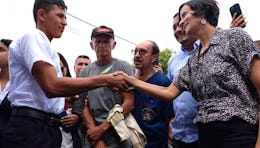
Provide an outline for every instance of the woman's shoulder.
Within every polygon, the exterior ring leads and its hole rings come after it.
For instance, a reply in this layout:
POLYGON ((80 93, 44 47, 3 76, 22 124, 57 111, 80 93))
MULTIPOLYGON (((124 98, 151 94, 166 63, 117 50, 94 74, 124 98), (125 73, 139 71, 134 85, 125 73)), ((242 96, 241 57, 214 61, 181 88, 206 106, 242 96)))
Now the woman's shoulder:
POLYGON ((247 35, 246 36, 249 34, 242 28, 240 27, 233 27, 235 28, 231 28, 223 30, 224 33, 225 31, 225 34, 232 36, 238 36, 239 37, 247 35))

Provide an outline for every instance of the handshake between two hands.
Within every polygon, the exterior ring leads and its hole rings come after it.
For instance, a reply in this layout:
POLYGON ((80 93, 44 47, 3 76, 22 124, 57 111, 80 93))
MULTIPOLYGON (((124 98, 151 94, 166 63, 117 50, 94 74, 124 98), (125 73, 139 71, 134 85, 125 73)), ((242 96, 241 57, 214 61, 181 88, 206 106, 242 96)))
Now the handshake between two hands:
POLYGON ((113 92, 118 94, 124 92, 129 91, 135 89, 131 86, 133 86, 133 81, 135 78, 131 76, 130 76, 125 73, 121 71, 116 72, 112 73, 111 72, 111 77, 112 77, 108 82, 113 92))

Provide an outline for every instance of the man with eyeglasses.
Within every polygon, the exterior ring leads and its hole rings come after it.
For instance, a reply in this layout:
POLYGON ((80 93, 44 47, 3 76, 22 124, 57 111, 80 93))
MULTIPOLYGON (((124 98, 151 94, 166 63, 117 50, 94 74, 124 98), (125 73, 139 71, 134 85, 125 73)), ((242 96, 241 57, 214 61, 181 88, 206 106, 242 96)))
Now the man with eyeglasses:
MULTIPOLYGON (((135 108, 134 106, 133 114, 140 127, 143 131, 146 136, 147 140, 146 148, 167 148, 168 144, 168 125, 171 118, 173 117, 172 104, 171 102, 167 102, 161 101, 156 98, 153 98, 140 91, 135 90, 135 108)), ((159 48, 155 42, 147 40, 136 45, 136 48, 132 52, 134 55, 134 62, 136 70, 136 74, 135 77, 146 82, 162 86, 169 86, 171 81, 154 67, 154 63, 158 57, 159 53, 159 48)))
MULTIPOLYGON (((110 111, 116 104, 121 105, 123 112, 124 118, 126 118, 133 108, 134 104, 134 94, 132 90, 123 92, 121 94, 117 94, 113 93, 111 89, 105 87, 101 87, 80 95, 81 100, 84 100, 87 96, 87 102, 82 113, 82 117, 85 125, 86 138, 84 143, 82 145, 83 148, 90 147, 117 147, 128 148, 132 147, 130 142, 128 140, 122 141, 117 133, 107 118, 110 111)), ((95 51, 97 59, 96 61, 83 68, 80 74, 80 77, 86 77, 106 74, 108 73, 112 73, 116 71, 123 71, 129 75, 134 75, 133 70, 131 66, 128 62, 118 59, 112 57, 112 50, 114 50, 116 43, 113 29, 106 26, 100 26, 93 29, 91 36, 91 40, 90 44, 91 48, 95 51)), ((81 102, 84 104, 84 101, 81 102)))

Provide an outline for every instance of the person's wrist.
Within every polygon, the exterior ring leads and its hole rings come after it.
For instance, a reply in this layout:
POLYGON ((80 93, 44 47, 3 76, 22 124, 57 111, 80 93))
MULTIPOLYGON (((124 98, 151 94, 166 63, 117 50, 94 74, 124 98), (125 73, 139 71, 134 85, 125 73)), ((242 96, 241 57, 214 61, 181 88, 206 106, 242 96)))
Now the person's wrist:
POLYGON ((101 80, 100 78, 101 82, 101 84, 104 88, 105 87, 110 85, 109 80, 110 79, 107 74, 104 74, 100 75, 101 80))
POLYGON ((103 133, 104 133, 110 128, 111 124, 110 122, 106 121, 105 120, 104 124, 103 124, 100 126, 103 133))
POLYGON ((101 125, 100 127, 102 134, 106 132, 106 128, 105 127, 101 125))
POLYGON ((128 81, 131 85, 133 88, 136 84, 138 79, 134 77, 129 77, 129 81, 128 81))

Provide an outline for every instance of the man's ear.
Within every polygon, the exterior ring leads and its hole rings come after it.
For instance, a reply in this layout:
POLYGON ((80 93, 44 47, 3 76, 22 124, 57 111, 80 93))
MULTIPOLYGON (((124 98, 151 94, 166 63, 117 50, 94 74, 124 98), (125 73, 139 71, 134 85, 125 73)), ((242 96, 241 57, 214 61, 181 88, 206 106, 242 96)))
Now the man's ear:
POLYGON ((45 20, 45 14, 46 14, 45 10, 41 9, 40 8, 37 12, 37 21, 44 22, 45 20))
POLYGON ((156 54, 152 55, 152 62, 155 63, 155 62, 158 58, 158 56, 159 55, 156 54))
POLYGON ((93 51, 94 49, 94 47, 92 41, 90 43, 90 47, 91 47, 93 51))
POLYGON ((112 49, 114 49, 116 45, 116 41, 114 41, 112 49))

